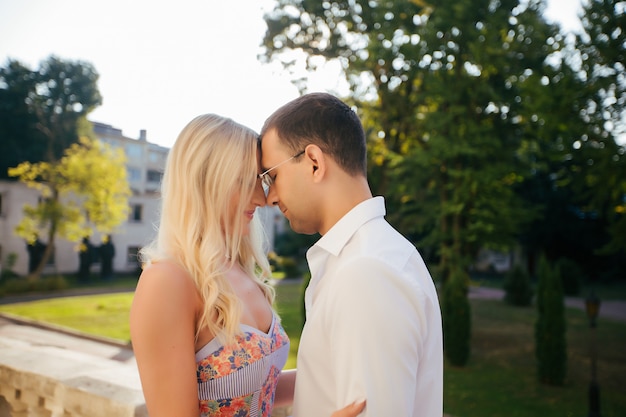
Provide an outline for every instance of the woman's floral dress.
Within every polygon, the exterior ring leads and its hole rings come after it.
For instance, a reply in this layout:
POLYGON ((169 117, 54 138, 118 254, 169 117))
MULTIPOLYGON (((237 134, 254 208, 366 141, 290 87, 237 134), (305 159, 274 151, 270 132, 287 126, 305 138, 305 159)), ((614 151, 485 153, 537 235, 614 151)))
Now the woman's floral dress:
POLYGON ((241 325, 242 334, 237 337, 237 342, 225 347, 215 338, 196 353, 198 392, 200 404, 201 416, 270 417, 279 374, 285 363, 289 352, 289 338, 275 315, 268 334, 248 325, 241 325))

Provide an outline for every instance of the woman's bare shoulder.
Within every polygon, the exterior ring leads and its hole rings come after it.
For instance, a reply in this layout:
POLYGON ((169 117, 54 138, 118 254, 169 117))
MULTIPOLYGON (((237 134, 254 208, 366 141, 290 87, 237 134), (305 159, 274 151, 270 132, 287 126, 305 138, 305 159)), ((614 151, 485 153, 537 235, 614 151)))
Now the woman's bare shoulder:
POLYGON ((198 297, 198 293, 194 282, 187 271, 181 266, 171 261, 159 261, 151 264, 145 267, 140 276, 135 293, 135 297, 146 296, 155 303, 164 302, 171 304, 177 304, 190 306, 194 304, 198 297))
POLYGON ((144 267, 139 279, 139 284, 145 283, 147 285, 156 285, 179 286, 186 287, 190 285, 193 287, 193 281, 187 271, 180 265, 172 261, 158 261, 150 264, 144 267))

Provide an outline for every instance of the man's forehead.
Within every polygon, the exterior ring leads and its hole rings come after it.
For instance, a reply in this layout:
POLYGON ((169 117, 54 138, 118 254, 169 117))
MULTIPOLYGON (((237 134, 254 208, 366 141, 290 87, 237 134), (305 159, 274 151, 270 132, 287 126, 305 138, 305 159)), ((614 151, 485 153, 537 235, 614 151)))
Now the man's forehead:
POLYGON ((272 163, 275 159, 279 159, 284 155, 282 154, 288 153, 286 148, 281 143, 275 129, 270 129, 264 133, 261 139, 261 157, 264 166, 272 163))

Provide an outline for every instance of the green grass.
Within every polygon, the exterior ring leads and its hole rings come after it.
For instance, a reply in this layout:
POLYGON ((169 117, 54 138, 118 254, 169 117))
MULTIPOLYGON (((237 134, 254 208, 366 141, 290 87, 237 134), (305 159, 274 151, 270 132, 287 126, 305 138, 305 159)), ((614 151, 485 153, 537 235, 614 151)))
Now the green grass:
MULTIPOLYGON (((568 376, 563 387, 550 387, 537 382, 533 332, 536 315, 535 309, 508 306, 500 301, 486 300, 471 300, 473 326, 471 359, 466 367, 456 368, 446 364, 444 378, 444 406, 446 413, 456 417, 553 417, 582 416, 587 414, 587 392, 590 373, 589 344, 591 332, 585 312, 567 308, 568 376)), ((63 298, 0 306, 1 311, 76 329, 90 333, 128 341, 128 313, 133 293, 63 298)), ((623 394, 623 388, 626 384, 626 323, 600 318, 597 329, 598 377, 600 388, 602 417, 621 417, 626 407, 626 398, 623 394)), ((302 322, 300 283, 286 281, 277 287, 277 307, 292 343, 290 356, 286 367, 296 367, 296 354, 302 322)))
POLYGON ((130 341, 130 334, 128 316, 132 300, 132 293, 119 293, 113 294, 82 296, 52 299, 5 305, 0 306, 0 312, 3 312, 80 331, 88 334, 102 336, 126 342, 130 341))
POLYGON ((300 283, 287 280, 277 287, 277 294, 276 309, 282 320, 282 324, 290 339, 290 352, 288 360, 285 366, 285 369, 296 368, 296 361, 297 351, 300 339, 300 335, 304 320, 303 311, 301 304, 302 300, 301 295, 302 287, 300 283))
MULTIPOLYGON (((590 374, 589 346, 591 332, 585 312, 567 308, 568 376, 564 387, 550 387, 537 382, 534 352, 534 324, 536 317, 535 309, 508 306, 500 301, 471 300, 472 314, 472 354, 469 364, 462 369, 445 365, 445 412, 458 417, 480 417, 581 416, 587 414, 587 392, 590 374)), ((601 408, 603 417, 621 417, 626 406, 626 398, 623 394, 623 387, 626 382, 626 353, 623 348, 626 344, 626 323, 600 319, 597 328, 598 354, 598 377, 601 394, 601 408)))

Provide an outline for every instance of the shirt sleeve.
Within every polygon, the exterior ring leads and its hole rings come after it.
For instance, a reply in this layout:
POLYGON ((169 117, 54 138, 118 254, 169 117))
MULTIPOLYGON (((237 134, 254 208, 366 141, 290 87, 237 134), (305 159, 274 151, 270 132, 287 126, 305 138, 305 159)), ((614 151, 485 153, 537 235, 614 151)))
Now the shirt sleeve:
POLYGON ((416 377, 420 359, 422 341, 427 331, 425 315, 427 301, 416 276, 412 278, 397 267, 376 259, 366 258, 352 261, 346 264, 331 277, 330 306, 326 320, 333 351, 331 358, 337 388, 336 397, 337 405, 344 405, 363 397, 368 401, 363 416, 412 416, 415 405, 416 377))

